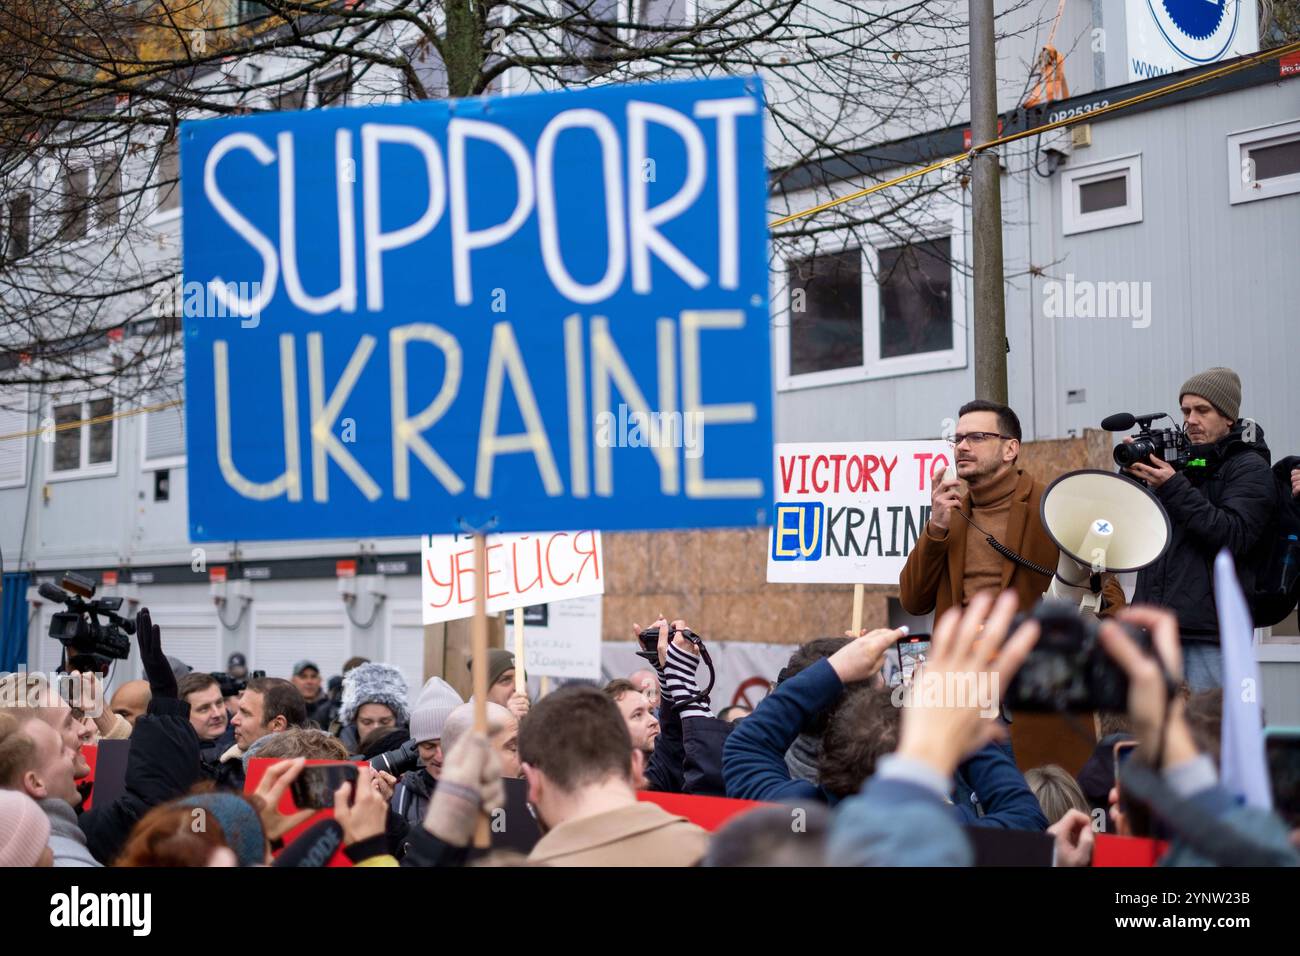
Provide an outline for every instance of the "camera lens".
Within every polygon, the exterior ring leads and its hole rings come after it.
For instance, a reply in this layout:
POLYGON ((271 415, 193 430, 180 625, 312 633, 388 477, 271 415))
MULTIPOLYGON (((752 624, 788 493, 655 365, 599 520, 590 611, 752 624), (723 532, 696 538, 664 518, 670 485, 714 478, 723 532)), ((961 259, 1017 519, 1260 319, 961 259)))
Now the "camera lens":
POLYGON ((1139 438, 1130 443, 1123 443, 1116 445, 1113 451, 1113 458, 1116 464, 1123 468, 1129 467, 1135 463, 1144 461, 1155 452, 1155 447, 1152 441, 1146 438, 1139 438))

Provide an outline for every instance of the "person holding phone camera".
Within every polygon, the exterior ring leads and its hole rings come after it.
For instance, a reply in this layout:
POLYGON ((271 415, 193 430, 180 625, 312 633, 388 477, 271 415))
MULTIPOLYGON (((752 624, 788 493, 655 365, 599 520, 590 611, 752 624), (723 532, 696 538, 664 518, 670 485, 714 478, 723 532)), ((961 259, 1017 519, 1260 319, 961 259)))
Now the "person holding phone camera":
POLYGON ((1192 445, 1187 465, 1180 470, 1155 456, 1132 465, 1127 471, 1150 488, 1167 512, 1172 530, 1169 546, 1160 559, 1138 572, 1134 602, 1167 607, 1176 614, 1179 623, 1188 684, 1194 691, 1222 686, 1222 663, 1214 589, 1214 559, 1224 547, 1233 554, 1242 588, 1249 595, 1255 579, 1249 556, 1261 538, 1275 505, 1269 451, 1259 425, 1239 417, 1243 389, 1238 375, 1232 369, 1216 367, 1192 376, 1181 386, 1179 399, 1186 436, 1192 445))
MULTIPOLYGON (((1114 621, 1101 622, 1099 641, 1128 679, 1128 717, 1146 762, 1133 768, 1132 784, 1170 825, 1176 839, 1160 865, 1298 865, 1300 856, 1289 844, 1285 826, 1275 814, 1240 804, 1219 782, 1213 759, 1199 751, 1181 698, 1171 690, 1183 678, 1180 639, 1176 618, 1168 612, 1152 607, 1130 607, 1117 617, 1150 633, 1152 649, 1147 651, 1114 621)), ((861 792, 838 805, 828 844, 828 863, 839 866, 970 866, 974 861, 971 845, 947 801, 953 775, 963 759, 1006 732, 999 722, 983 715, 977 706, 908 706, 903 709, 898 750, 883 759, 861 792)), ((979 596, 963 614, 951 609, 936 622, 927 670, 929 678, 985 672, 1006 688, 1040 637, 1038 621, 1028 618, 1008 637, 1015 614, 1015 596, 1005 591, 995 603, 988 594, 979 596)), ((1088 865, 1090 827, 1078 825, 1080 816, 1051 829, 1057 841, 1057 865, 1088 865)))

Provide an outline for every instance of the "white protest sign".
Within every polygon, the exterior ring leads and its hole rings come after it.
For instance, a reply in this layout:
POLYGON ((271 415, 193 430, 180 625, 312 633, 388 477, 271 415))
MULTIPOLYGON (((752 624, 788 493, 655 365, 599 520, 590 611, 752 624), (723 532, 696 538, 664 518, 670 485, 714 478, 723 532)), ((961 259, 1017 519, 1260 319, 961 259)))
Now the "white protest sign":
POLYGON ((602 595, 597 595, 555 602, 538 609, 534 617, 539 623, 526 622, 524 628, 525 668, 526 674, 563 678, 599 679, 601 675, 601 661, 602 595))
POLYGON ((952 446, 943 441, 901 442, 785 443, 774 446, 776 496, 768 552, 767 581, 774 583, 824 583, 895 584, 930 515, 932 474, 938 479, 952 461, 952 446))
MULTIPOLYGON (((604 594, 604 570, 600 531, 491 534, 487 543, 486 611, 491 614, 510 609, 578 597, 604 594)), ((475 572, 473 536, 464 535, 426 535, 422 545, 422 624, 428 624, 470 617, 474 614, 475 572)))

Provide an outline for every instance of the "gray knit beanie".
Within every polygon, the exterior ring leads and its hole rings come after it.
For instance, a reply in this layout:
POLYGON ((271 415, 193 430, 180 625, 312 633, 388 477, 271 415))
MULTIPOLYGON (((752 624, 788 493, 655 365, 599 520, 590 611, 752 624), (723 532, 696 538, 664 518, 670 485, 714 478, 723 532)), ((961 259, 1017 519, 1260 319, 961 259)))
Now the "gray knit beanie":
POLYGON ((424 686, 411 712, 409 727, 411 740, 417 743, 441 739, 445 723, 449 714, 463 703, 462 697, 441 677, 432 677, 424 686))
POLYGON ((1183 385, 1179 394, 1179 401, 1186 394, 1196 395, 1206 399, 1219 411, 1233 422, 1238 421, 1242 394, 1240 377, 1233 370, 1225 367, 1214 367, 1190 377, 1183 385))

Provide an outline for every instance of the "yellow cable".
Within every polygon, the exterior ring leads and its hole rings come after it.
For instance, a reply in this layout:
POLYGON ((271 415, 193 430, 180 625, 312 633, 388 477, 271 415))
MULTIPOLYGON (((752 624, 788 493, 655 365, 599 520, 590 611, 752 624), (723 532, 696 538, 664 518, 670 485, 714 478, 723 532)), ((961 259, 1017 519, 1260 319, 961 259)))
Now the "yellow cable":
MULTIPOLYGON (((85 425, 91 425, 179 406, 184 403, 180 398, 155 405, 119 411, 88 419, 69 422, 53 426, 52 431, 60 431, 79 428, 85 425)), ((37 429, 0 435, 0 442, 9 440, 36 436, 46 432, 46 427, 37 429)))

